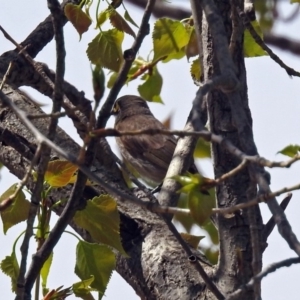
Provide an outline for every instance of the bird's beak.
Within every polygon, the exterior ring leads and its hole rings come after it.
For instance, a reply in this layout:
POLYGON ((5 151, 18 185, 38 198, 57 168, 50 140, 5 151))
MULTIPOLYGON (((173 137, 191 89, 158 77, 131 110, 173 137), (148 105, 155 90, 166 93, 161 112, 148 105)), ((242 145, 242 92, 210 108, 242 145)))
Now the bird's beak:
POLYGON ((119 113, 120 109, 120 108, 117 102, 116 102, 113 107, 110 113, 112 114, 110 115, 115 115, 119 113))

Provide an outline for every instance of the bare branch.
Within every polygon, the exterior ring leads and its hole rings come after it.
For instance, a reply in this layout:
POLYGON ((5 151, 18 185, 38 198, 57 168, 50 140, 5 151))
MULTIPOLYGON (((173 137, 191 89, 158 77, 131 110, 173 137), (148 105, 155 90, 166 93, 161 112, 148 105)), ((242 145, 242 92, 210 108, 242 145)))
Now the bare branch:
MULTIPOLYGON (((267 204, 271 212, 278 227, 278 230, 281 235, 286 241, 291 249, 294 250, 300 257, 300 244, 297 237, 293 231, 291 226, 286 217, 285 213, 279 205, 275 197, 276 195, 270 198, 267 204)), ((255 170, 254 173, 255 179, 259 187, 259 192, 266 194, 271 194, 271 190, 268 183, 266 179, 263 175, 259 170, 255 170)), ((300 189, 300 184, 295 186, 295 189, 300 189)), ((290 189, 286 188, 288 189, 284 189, 286 192, 294 190, 294 189, 290 189)))
POLYGON ((268 44, 272 45, 281 49, 284 50, 288 51, 296 55, 300 55, 300 42, 288 38, 284 36, 275 35, 271 33, 265 33, 264 36, 264 41, 268 44))
POLYGON ((215 214, 217 213, 224 214, 228 214, 256 205, 262 202, 264 202, 268 203, 268 200, 270 200, 285 193, 293 191, 298 190, 300 189, 300 183, 293 186, 287 187, 285 187, 274 192, 271 192, 266 194, 262 194, 259 196, 245 203, 241 203, 227 208, 216 208, 211 211, 215 214))
POLYGON ((300 263, 300 257, 295 257, 297 258, 291 258, 278 262, 271 264, 268 266, 262 271, 251 279, 248 283, 237 290, 227 297, 226 296, 226 300, 235 300, 240 299, 241 294, 247 290, 251 290, 255 283, 261 282, 262 279, 271 273, 282 267, 289 267, 293 264, 300 263))
MULTIPOLYGON (((169 17, 173 19, 181 20, 187 18, 191 17, 191 11, 182 7, 174 6, 172 2, 172 5, 167 2, 161 1, 157 1, 154 7, 153 11, 153 15, 158 18, 163 17, 169 17)), ((139 7, 143 9, 145 9, 147 2, 147 0, 126 0, 126 2, 130 3, 139 7)))
MULTIPOLYGON (((272 216, 268 222, 266 224, 264 228, 263 234, 263 238, 265 242, 266 242, 269 236, 273 230, 276 224, 274 216, 272 216)), ((280 208, 281 207, 283 211, 285 211, 292 197, 292 193, 288 193, 288 195, 284 198, 280 204, 280 208)))
POLYGON ((242 161, 247 161, 259 165, 271 168, 275 167, 288 168, 294 163, 300 160, 300 155, 296 155, 292 158, 286 161, 270 161, 258 155, 248 155, 243 152, 236 147, 227 139, 219 135, 214 134, 206 130, 195 131, 177 130, 165 130, 150 128, 144 130, 130 131, 119 131, 115 129, 111 128, 102 129, 94 130, 91 134, 98 137, 116 136, 116 137, 129 135, 130 136, 145 134, 152 135, 160 134, 169 135, 175 135, 181 137, 192 136, 205 139, 206 141, 210 141, 224 146, 230 153, 238 157, 242 161))
POLYGON ((257 44, 261 46, 262 49, 266 51, 273 60, 283 68, 285 69, 288 75, 300 77, 300 72, 296 71, 292 68, 286 65, 270 48, 266 45, 262 39, 257 33, 253 27, 249 20, 243 11, 239 10, 237 6, 238 12, 243 21, 246 28, 247 28, 257 44))

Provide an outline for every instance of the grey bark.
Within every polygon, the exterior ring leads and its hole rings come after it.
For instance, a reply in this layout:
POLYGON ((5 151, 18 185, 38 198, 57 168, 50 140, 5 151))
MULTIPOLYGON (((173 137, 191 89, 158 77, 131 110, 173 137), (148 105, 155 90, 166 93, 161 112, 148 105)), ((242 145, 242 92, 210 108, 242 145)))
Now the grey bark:
MULTIPOLYGON (((240 21, 239 26, 239 34, 235 50, 232 56, 236 67, 236 73, 241 85, 238 93, 225 94, 219 91, 214 91, 207 96, 207 109, 209 129, 213 132, 227 138, 240 149, 248 154, 257 154, 256 148, 253 141, 252 120, 248 103, 246 73, 243 55, 243 27, 240 21), (245 117, 238 125, 235 119, 236 111, 245 117)), ((244 210, 243 212, 238 212, 229 217, 219 215, 217 219, 217 226, 219 231, 220 243, 220 256, 216 275, 219 288, 225 294, 232 292, 241 285, 249 281, 253 275, 251 267, 252 258, 252 254, 250 230, 250 221, 247 214, 244 210)), ((248 197, 247 193, 253 186, 248 170, 244 169, 238 176, 233 177, 216 188, 217 202, 217 207, 226 207, 241 203, 246 202, 248 197)), ((203 17, 202 32, 204 81, 211 78, 220 72, 217 60, 214 54, 214 45, 205 17, 203 17)), ((216 178, 227 172, 237 166, 240 162, 237 158, 222 149, 222 147, 214 144, 212 147, 212 152, 215 176, 216 178)), ((228 45, 232 32, 232 26, 230 1, 216 1, 216 4, 222 16, 227 35, 228 45)), ((259 229, 259 233, 260 243, 263 226, 259 208, 255 207, 250 209, 256 216, 254 225, 259 229)), ((248 291, 243 297, 243 299, 254 299, 253 293, 248 291)), ((259 255, 262 256, 262 250, 259 255)))

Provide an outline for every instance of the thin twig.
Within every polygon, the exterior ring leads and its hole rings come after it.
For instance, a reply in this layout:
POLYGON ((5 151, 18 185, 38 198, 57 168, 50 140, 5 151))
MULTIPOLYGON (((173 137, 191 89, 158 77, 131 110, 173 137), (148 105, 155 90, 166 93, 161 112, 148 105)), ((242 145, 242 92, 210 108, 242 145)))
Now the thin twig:
MULTIPOLYGON (((43 178, 38 174, 35 187, 31 197, 31 201, 27 221, 27 225, 22 244, 20 248, 21 252, 21 259, 20 268, 17 280, 17 293, 16 299, 21 300, 24 298, 24 290, 25 276, 27 264, 28 251, 29 247, 29 241, 33 234, 33 227, 35 219, 39 206, 42 188, 43 186, 43 178)), ((39 144, 32 163, 36 163, 42 152, 43 148, 41 144, 39 144)))
MULTIPOLYGON (((265 33, 264 36, 264 41, 268 44, 272 45, 281 49, 285 51, 288 51, 296 55, 300 55, 300 42, 295 40, 293 40, 284 36, 279 35, 275 35, 271 33, 265 33)), ((300 7, 300 5, 297 6, 300 7)))
POLYGON ((300 72, 296 71, 292 68, 286 65, 270 48, 265 44, 263 40, 257 33, 249 20, 244 12, 242 11, 237 7, 238 12, 240 16, 243 21, 244 25, 249 31, 255 41, 262 49, 266 51, 273 60, 283 68, 285 69, 288 75, 300 77, 300 72))
MULTIPOLYGON (((263 231, 263 241, 266 242, 269 236, 273 230, 276 224, 274 216, 272 216, 268 222, 266 224, 263 231)), ((281 201, 280 206, 284 212, 287 207, 292 197, 292 193, 288 193, 288 195, 281 201)))
MULTIPOLYGON (((191 16, 191 11, 186 8, 178 6, 175 6, 175 2, 174 4, 173 2, 171 6, 168 2, 162 1, 157 1, 155 5, 153 10, 153 14, 156 18, 163 17, 168 17, 174 19, 180 20, 188 18, 191 16)), ((126 2, 132 3, 134 5, 144 10, 146 6, 147 2, 147 0, 127 0, 126 2)))
POLYGON ((247 284, 238 289, 227 297, 226 296, 226 300, 235 300, 240 299, 241 294, 252 289, 255 283, 260 282, 265 277, 271 273, 282 267, 289 267, 293 264, 295 264, 300 263, 300 258, 298 257, 294 257, 296 258, 291 258, 271 264, 268 266, 258 274, 251 279, 247 284))
POLYGON ((147 71, 151 72, 150 71, 154 66, 158 64, 158 62, 159 62, 165 59, 168 56, 165 56, 146 64, 144 64, 133 74, 128 78, 128 81, 131 81, 137 78, 143 74, 147 71))
MULTIPOLYGON (((297 237, 293 231, 291 226, 289 222, 286 217, 285 213, 279 205, 276 199, 276 195, 270 198, 267 202, 269 209, 274 217, 276 223, 280 234, 286 241, 291 249, 294 250, 300 257, 300 243, 297 237)), ((258 186, 261 193, 269 195, 272 194, 269 184, 264 175, 261 171, 261 167, 253 166, 249 165, 253 169, 249 171, 255 176, 253 176, 258 186)), ((300 184, 294 187, 298 189, 300 188, 300 184)), ((288 189, 284 189, 286 192, 292 190, 288 189)))
MULTIPOLYGON (((67 115, 66 112, 57 112, 55 113, 45 114, 37 115, 33 115, 27 114, 27 118, 30 120, 39 119, 54 118, 58 118, 65 117, 67 115)), ((78 109, 74 108, 74 111, 78 109)))
MULTIPOLYGON (((262 266, 262 250, 261 231, 261 227, 257 225, 257 210, 254 206, 245 210, 249 221, 249 227, 252 256, 251 264, 252 270, 252 274, 254 275, 258 274, 261 270, 262 266)), ((252 198, 257 194, 257 187, 256 183, 251 181, 246 193, 248 202, 252 198)), ((261 291, 261 287, 259 282, 255 283, 253 288, 255 297, 255 299, 260 299, 261 291)))
POLYGON ((13 66, 13 62, 12 60, 9 64, 8 68, 6 72, 3 77, 0 87, 0 90, 2 90, 4 85, 6 82, 7 78, 9 75, 13 66))
POLYGON ((149 128, 144 130, 128 131, 119 131, 115 129, 109 128, 104 129, 99 129, 92 132, 92 136, 102 137, 113 136, 119 137, 122 136, 131 136, 144 134, 151 135, 161 134, 166 135, 175 135, 180 137, 189 136, 194 136, 200 138, 200 137, 208 141, 220 144, 224 144, 227 150, 232 154, 238 157, 243 161, 245 160, 259 165, 271 168, 275 167, 288 168, 294 163, 300 159, 300 154, 296 155, 292 158, 286 161, 280 161, 278 162, 274 161, 270 161, 260 156, 256 155, 251 156, 244 153, 237 148, 227 139, 219 135, 214 134, 206 130, 196 131, 174 130, 169 130, 155 129, 149 128))
POLYGON ((281 195, 285 193, 293 191, 298 190, 300 189, 300 183, 297 184, 289 187, 285 187, 274 192, 273 192, 266 194, 262 194, 259 196, 247 202, 238 204, 227 208, 216 208, 212 210, 212 213, 217 214, 217 213, 224 214, 229 214, 237 211, 240 210, 254 206, 262 202, 268 202, 268 200, 281 195))
POLYGON ((240 172, 248 165, 248 161, 247 160, 243 160, 237 167, 228 172, 224 174, 218 178, 214 180, 214 181, 216 185, 227 180, 231 177, 234 176, 240 172))

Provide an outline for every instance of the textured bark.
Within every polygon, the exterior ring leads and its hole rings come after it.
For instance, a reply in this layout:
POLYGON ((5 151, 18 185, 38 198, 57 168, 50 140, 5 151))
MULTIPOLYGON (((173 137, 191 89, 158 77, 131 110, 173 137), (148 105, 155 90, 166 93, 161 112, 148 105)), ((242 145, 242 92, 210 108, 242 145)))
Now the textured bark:
MULTIPOLYGON (((255 145, 253 141, 252 122, 251 115, 248 104, 246 73, 243 54, 243 27, 241 23, 239 25, 239 34, 234 53, 232 56, 236 67, 236 73, 240 83, 240 88, 238 92, 229 94, 225 94, 219 91, 214 91, 207 96, 207 108, 209 125, 209 129, 213 132, 227 138, 237 147, 248 154, 257 154, 255 145), (232 109, 232 105, 236 105, 235 110, 246 117, 237 126, 235 118, 235 113, 232 109), (236 98, 240 101, 232 103, 236 98)), ((247 283, 253 275, 251 266, 252 258, 252 254, 250 230, 250 223, 247 212, 245 211, 226 216, 218 215, 217 222, 219 231, 220 243, 220 254, 218 267, 216 275, 217 279, 217 284, 221 291, 225 294, 232 292, 241 285, 247 283)), ((246 202, 249 197, 247 193, 253 186, 248 170, 245 169, 236 176, 231 178, 217 187, 216 191, 218 207, 228 207, 240 203, 246 202)), ((203 56, 204 81, 212 78, 220 72, 217 60, 214 50, 214 44, 204 15, 202 28, 203 40, 203 56)), ((212 152, 215 176, 217 178, 237 166, 240 162, 237 158, 223 149, 222 146, 214 144, 212 147, 212 152)), ((228 45, 232 32, 232 26, 230 1, 216 1, 216 4, 219 9, 222 16, 227 35, 228 45)), ((263 227, 259 207, 248 209, 254 212, 256 217, 255 221, 255 225, 259 230, 260 240, 263 227)), ((244 294, 243 299, 254 299, 254 294, 250 291, 244 294)))

